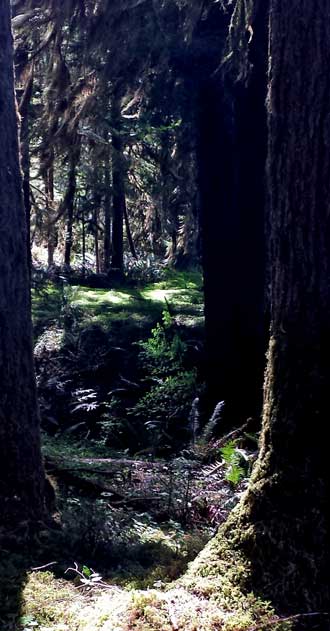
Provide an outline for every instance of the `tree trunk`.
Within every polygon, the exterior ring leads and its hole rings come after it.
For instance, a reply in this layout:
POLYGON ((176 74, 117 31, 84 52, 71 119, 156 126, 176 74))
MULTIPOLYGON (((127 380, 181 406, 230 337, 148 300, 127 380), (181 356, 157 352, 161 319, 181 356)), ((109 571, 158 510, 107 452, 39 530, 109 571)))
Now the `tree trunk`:
POLYGON ((5 524, 24 519, 40 520, 44 514, 44 475, 40 447, 39 422, 33 362, 32 337, 26 240, 26 225, 19 158, 17 119, 14 88, 12 36, 10 22, 10 2, 3 0, 0 5, 0 186, 1 193, 0 204, 1 233, 0 262, 0 375, 1 387, 0 410, 0 459, 1 463, 0 486, 1 522, 5 524))
POLYGON ((69 270, 71 263, 71 253, 73 241, 73 231, 74 209, 76 189, 76 171, 79 154, 79 150, 76 149, 70 154, 69 165, 69 172, 67 189, 63 203, 66 208, 67 217, 66 220, 65 246, 64 257, 64 264, 69 270))
POLYGON ((325 70, 330 64, 330 26, 328 5, 304 0, 290 5, 279 0, 272 0, 270 18, 270 56, 268 106, 269 137, 267 171, 269 199, 271 308, 271 335, 264 392, 263 427, 260 453, 247 495, 220 535, 244 552, 251 568, 249 588, 253 588, 283 610, 297 612, 328 612, 327 616, 311 619, 310 628, 327 631, 330 627, 329 551, 330 547, 330 480, 327 431, 329 422, 330 355, 330 227, 329 223, 330 189, 329 183, 330 155, 328 149, 330 80, 325 70))
POLYGON ((126 233, 130 251, 133 258, 138 259, 136 251, 130 226, 130 223, 127 209, 126 200, 125 198, 125 202, 123 210, 124 210, 124 217, 126 233))
MULTIPOLYGON (((107 147, 105 160, 104 173, 104 184, 105 188, 104 203, 104 245, 103 268, 103 272, 107 273, 109 269, 110 265, 111 255, 111 194, 110 171, 110 160, 109 151, 107 147)), ((106 138, 107 141, 107 135, 106 138)))
POLYGON ((82 222, 82 271, 83 277, 85 277, 86 271, 86 230, 85 211, 83 207, 82 212, 81 220, 82 222))
POLYGON ((254 45, 250 53, 254 65, 249 85, 238 88, 225 79, 221 82, 218 75, 206 70, 200 85, 198 124, 198 154, 201 207, 201 228, 205 299, 208 401, 212 407, 220 400, 225 400, 224 417, 219 431, 223 433, 232 426, 239 425, 249 417, 260 418, 262 402, 262 385, 264 366, 264 240, 264 165, 266 153, 266 111, 264 106, 266 87, 266 71, 262 55, 266 51, 265 23, 265 2, 258 21, 254 26, 254 45), (261 48, 261 57, 257 52, 261 48))
POLYGON ((95 257, 95 263, 96 273, 99 274, 100 272, 100 260, 99 243, 99 239, 98 218, 98 208, 95 208, 94 213, 94 231, 95 229, 94 235, 95 257))
POLYGON ((270 19, 269 128, 268 181, 270 213, 270 252, 272 336, 270 343, 265 387, 264 422, 261 452, 246 505, 246 521, 254 525, 256 540, 267 566, 262 582, 282 574, 274 596, 293 606, 329 610, 329 507, 330 501, 327 429, 329 412, 330 362, 330 229, 329 220, 330 190, 329 186, 330 156, 328 149, 330 80, 324 70, 330 63, 330 34, 329 7, 324 4, 315 4, 305 0, 291 6, 273 0, 270 19))
POLYGON ((121 128, 121 109, 120 111, 121 100, 118 94, 114 94, 112 102, 112 123, 113 127, 112 140, 112 166, 113 188, 113 215, 112 238, 112 254, 111 265, 118 270, 120 275, 123 273, 124 264, 123 234, 124 209, 126 204, 125 193, 125 171, 123 149, 123 141, 120 134, 121 128))
MULTIPOLYGON (((32 261, 31 256, 30 231, 31 209, 30 182, 30 141, 29 118, 29 113, 33 91, 34 73, 33 63, 29 69, 29 73, 24 83, 24 87, 19 100, 19 113, 21 118, 20 137, 21 161, 23 176, 23 194, 27 228, 27 248, 29 267, 30 270, 32 261)), ((16 51, 15 57, 16 79, 23 74, 28 62, 28 52, 25 48, 16 51)))
MULTIPOLYGON (((168 229, 170 242, 167 253, 167 259, 172 262, 175 261, 177 250, 177 238, 179 222, 178 217, 178 207, 173 190, 175 186, 173 181, 171 152, 173 149, 169 130, 165 130, 161 134, 160 168, 161 186, 161 208, 163 224, 168 225, 168 229)), ((170 123, 165 118, 165 123, 170 123)))
POLYGON ((57 230, 55 225, 54 198, 54 152, 50 150, 51 155, 50 160, 51 164, 43 174, 44 183, 46 199, 47 221, 47 246, 48 258, 47 265, 49 271, 54 265, 54 255, 57 244, 57 230))

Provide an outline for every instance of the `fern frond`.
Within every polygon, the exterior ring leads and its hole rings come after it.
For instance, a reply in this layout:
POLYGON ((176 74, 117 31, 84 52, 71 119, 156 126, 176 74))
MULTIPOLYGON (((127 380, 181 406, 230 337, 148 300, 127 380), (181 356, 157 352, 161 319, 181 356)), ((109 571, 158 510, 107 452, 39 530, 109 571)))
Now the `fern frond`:
POLYGON ((225 465, 225 461, 223 460, 220 462, 218 461, 210 465, 206 466, 203 470, 203 476, 206 477, 213 475, 218 472, 220 468, 221 468, 225 465))
POLYGON ((191 437, 191 441, 193 445, 195 445, 197 434, 199 430, 200 424, 199 403, 199 399, 197 396, 193 401, 190 412, 189 417, 189 426, 191 437))
POLYGON ((205 442, 209 442, 213 435, 215 429, 221 420, 225 404, 226 403, 223 401, 218 402, 210 419, 205 426, 202 434, 202 438, 205 442))

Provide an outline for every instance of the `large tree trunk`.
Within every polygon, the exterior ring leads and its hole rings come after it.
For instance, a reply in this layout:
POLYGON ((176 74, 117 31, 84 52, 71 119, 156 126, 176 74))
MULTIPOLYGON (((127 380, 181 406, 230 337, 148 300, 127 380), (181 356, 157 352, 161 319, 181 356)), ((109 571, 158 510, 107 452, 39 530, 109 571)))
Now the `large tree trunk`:
POLYGON ((256 581, 282 606, 329 611, 330 481, 327 432, 329 419, 330 351, 330 231, 329 217, 330 199, 329 108, 330 81, 326 71, 330 61, 330 32, 329 7, 324 3, 314 3, 304 0, 294 5, 271 0, 270 30, 269 119, 268 189, 270 193, 270 237, 271 311, 272 329, 265 386, 263 429, 261 452, 243 512, 246 547, 253 560, 256 581))
POLYGON ((328 456, 328 440, 330 372, 330 230, 329 219, 330 197, 329 108, 330 80, 326 71, 330 62, 330 26, 328 6, 306 0, 293 4, 272 0, 270 16, 270 56, 268 106, 269 142, 268 146, 267 179, 269 198, 271 334, 264 391, 263 425, 260 454, 247 493, 210 548, 212 554, 226 545, 244 554, 249 569, 243 586, 263 596, 283 612, 324 614, 299 619, 298 629, 314 629, 328 631, 330 624, 329 552, 330 548, 330 474, 328 456))
POLYGON ((266 53, 266 21, 265 2, 254 26, 254 43, 249 54, 254 65, 248 86, 235 87, 225 80, 221 81, 219 75, 212 66, 206 69, 200 85, 198 154, 201 203, 202 254, 204 274, 208 399, 212 406, 220 400, 225 400, 224 417, 219 431, 225 432, 230 426, 240 424, 250 417, 259 418, 261 413, 264 360, 264 234, 264 165, 266 153, 266 112, 265 108, 266 74, 262 53, 266 53))
POLYGON ((10 23, 10 2, 3 0, 0 4, 0 189, 0 237, 1 241, 0 254, 0 377, 1 387, 0 410, 0 499, 2 524, 21 519, 40 519, 44 514, 44 500, 43 496, 44 476, 40 448, 39 424, 33 363, 29 287, 26 241, 26 225, 19 158, 17 118, 14 89, 12 37, 10 23))

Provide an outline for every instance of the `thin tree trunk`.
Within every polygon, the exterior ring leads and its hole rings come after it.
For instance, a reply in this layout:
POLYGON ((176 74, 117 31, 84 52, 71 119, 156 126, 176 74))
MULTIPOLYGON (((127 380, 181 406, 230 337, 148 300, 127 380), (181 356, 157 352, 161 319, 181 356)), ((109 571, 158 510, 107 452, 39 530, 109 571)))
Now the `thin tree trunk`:
MULTIPOLYGON (((20 138, 21 156, 21 160, 23 175, 23 192, 27 229, 27 248, 29 267, 31 270, 31 255, 30 232, 31 208, 30 183, 30 144, 29 121, 29 110, 33 91, 34 69, 32 64, 29 74, 27 78, 25 87, 19 103, 19 113, 21 117, 20 138)), ((25 65, 27 61, 27 54, 24 50, 23 59, 21 57, 21 63, 25 65)))
POLYGON ((124 210, 124 216, 126 232, 127 237, 131 254, 132 254, 133 258, 138 259, 137 254, 135 248, 133 239, 130 227, 130 224, 127 209, 126 201, 125 199, 124 210))
POLYGON ((160 166, 161 180, 161 197, 162 215, 169 224, 169 235, 171 240, 171 244, 167 256, 170 261, 174 261, 176 256, 177 246, 177 237, 178 225, 177 206, 171 198, 173 190, 173 177, 171 173, 171 149, 172 149, 168 129, 162 133, 161 138, 160 166))
POLYGON ((95 209, 94 214, 94 220, 95 230, 94 237, 95 253, 95 257, 96 273, 99 274, 100 272, 100 263, 99 244, 98 223, 98 209, 95 209))
POLYGON ((57 231, 54 222, 54 154, 51 150, 51 163, 43 177, 45 190, 47 215, 47 239, 48 261, 48 271, 54 266, 54 255, 57 244, 57 231))
POLYGON ((64 260, 65 267, 69 269, 71 264, 71 253, 73 241, 73 231, 74 209, 76 189, 76 170, 78 158, 76 150, 70 154, 68 185, 63 204, 65 205, 67 214, 66 223, 65 243, 64 260))
POLYGON ((107 148, 105 161, 104 172, 104 183, 105 187, 104 206, 104 249, 103 266, 103 270, 106 274, 108 271, 110 266, 111 256, 111 192, 110 169, 110 157, 108 148, 107 148))
POLYGON ((120 108, 121 100, 119 94, 114 94, 112 102, 112 123, 114 130, 112 134, 112 167, 113 189, 113 214, 112 237, 112 254, 111 265, 118 270, 120 275, 123 273, 124 264, 123 233, 124 210, 126 202, 125 195, 125 170, 123 150, 123 141, 120 134, 121 128, 121 113, 120 108))
POLYGON ((86 231, 85 212, 83 208, 82 210, 82 269, 83 277, 85 277, 86 271, 86 231))
POLYGON ((13 56, 9 1, 3 0, 0 4, 0 188, 1 245, 0 250, 0 376, 1 386, 0 409, 0 484, 1 522, 5 524, 27 519, 40 520, 44 515, 44 485, 45 479, 41 456, 38 412, 33 361, 29 284, 26 241, 26 223, 19 158, 17 119, 14 89, 13 56))

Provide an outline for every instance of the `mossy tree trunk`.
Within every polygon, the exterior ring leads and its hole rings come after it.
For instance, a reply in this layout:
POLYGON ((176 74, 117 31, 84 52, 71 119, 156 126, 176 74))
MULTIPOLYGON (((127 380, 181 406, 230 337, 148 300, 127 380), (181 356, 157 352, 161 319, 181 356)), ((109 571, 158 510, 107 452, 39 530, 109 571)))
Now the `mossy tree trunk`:
MULTIPOLYGON (((330 61, 330 14, 328 3, 315 3, 305 0, 293 4, 272 0, 270 15, 270 53, 268 106, 269 144, 267 168, 270 222, 271 333, 264 393, 263 428, 260 454, 247 495, 219 536, 228 538, 246 554, 251 564, 251 585, 283 610, 329 612, 330 486, 329 451, 327 433, 329 421, 330 355, 330 155, 329 149, 330 115, 330 81, 327 71, 330 61)), ((311 620, 318 630, 329 629, 330 616, 311 620)))
POLYGON ((17 118, 14 89, 13 54, 9 0, 3 0, 0 4, 0 189, 0 330, 0 378, 1 386, 0 409, 0 486, 1 522, 5 524, 22 519, 41 519, 44 514, 44 476, 40 448, 39 424, 32 350, 32 332, 30 312, 29 280, 26 241, 26 224, 19 157, 17 118))

